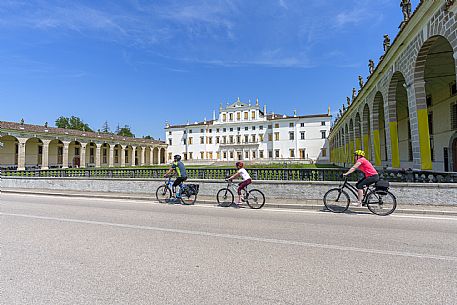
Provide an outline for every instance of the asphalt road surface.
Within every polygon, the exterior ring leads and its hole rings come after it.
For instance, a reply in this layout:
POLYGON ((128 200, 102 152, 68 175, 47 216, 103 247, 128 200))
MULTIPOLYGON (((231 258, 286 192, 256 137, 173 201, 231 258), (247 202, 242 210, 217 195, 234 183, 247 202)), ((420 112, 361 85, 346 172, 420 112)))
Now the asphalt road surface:
POLYGON ((325 212, 270 209, 255 210, 207 206, 186 206, 137 201, 3 194, 0 198, 0 304, 251 304, 457 304, 457 217, 398 215, 382 217, 364 213, 342 215, 325 212))

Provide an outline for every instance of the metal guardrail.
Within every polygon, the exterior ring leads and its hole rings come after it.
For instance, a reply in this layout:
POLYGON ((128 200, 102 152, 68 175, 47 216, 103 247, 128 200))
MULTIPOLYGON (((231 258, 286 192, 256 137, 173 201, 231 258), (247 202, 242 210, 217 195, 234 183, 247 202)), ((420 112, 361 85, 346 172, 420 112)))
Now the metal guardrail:
MULTIPOLYGON (((152 168, 125 169, 119 168, 103 168, 99 169, 89 168, 84 169, 60 169, 38 170, 27 170, 23 171, 11 170, 2 170, 1 176, 28 177, 74 177, 97 178, 162 178, 168 169, 152 168)), ((348 169, 340 168, 304 168, 300 169, 274 168, 247 168, 253 180, 299 181, 339 181, 341 176, 348 169)), ((457 183, 457 172, 450 173, 406 170, 381 170, 380 173, 381 178, 393 182, 435 183, 457 183)), ((200 169, 190 168, 186 170, 190 179, 223 179, 233 174, 236 169, 214 168, 202 168, 200 169)), ((356 179, 357 175, 352 175, 352 180, 356 179)))

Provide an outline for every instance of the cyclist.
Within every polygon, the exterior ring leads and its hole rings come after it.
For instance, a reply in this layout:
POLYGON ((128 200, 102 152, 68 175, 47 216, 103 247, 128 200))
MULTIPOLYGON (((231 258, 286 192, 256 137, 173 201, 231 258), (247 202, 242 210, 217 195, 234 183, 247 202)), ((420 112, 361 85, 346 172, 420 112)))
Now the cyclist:
POLYGON ((179 186, 178 190, 176 193, 176 198, 180 198, 181 194, 182 183, 187 180, 187 175, 186 170, 184 165, 181 161, 181 156, 179 155, 175 155, 174 158, 174 162, 173 162, 171 167, 164 176, 165 177, 169 176, 171 173, 175 172, 177 176, 177 177, 173 184, 173 189, 176 189, 177 186, 179 186))
POLYGON ((238 191, 238 200, 237 205, 241 204, 242 201, 241 196, 241 191, 250 184, 252 183, 252 180, 250 176, 244 167, 244 163, 240 161, 236 163, 237 173, 228 178, 228 180, 232 180, 240 176, 242 176, 241 177, 243 181, 239 184, 238 191))
POLYGON ((364 178, 358 181, 356 185, 358 192, 358 201, 352 205, 358 206, 361 205, 363 198, 363 188, 379 181, 379 177, 378 173, 371 163, 365 158, 365 152, 362 150, 356 150, 354 153, 355 159, 355 163, 347 172, 342 175, 347 176, 352 173, 358 169, 362 171, 364 175, 364 178))

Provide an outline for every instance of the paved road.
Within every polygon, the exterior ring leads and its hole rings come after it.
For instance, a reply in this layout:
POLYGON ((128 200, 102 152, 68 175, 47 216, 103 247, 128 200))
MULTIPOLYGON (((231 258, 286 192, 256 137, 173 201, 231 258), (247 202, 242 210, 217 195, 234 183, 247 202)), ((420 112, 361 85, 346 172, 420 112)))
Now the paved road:
POLYGON ((442 217, 397 215, 382 217, 365 214, 348 214, 340 215, 316 211, 258 210, 197 206, 163 205, 138 201, 3 194, 0 199, 1 262, 0 267, 0 304, 265 304, 457 304, 457 217, 442 217))

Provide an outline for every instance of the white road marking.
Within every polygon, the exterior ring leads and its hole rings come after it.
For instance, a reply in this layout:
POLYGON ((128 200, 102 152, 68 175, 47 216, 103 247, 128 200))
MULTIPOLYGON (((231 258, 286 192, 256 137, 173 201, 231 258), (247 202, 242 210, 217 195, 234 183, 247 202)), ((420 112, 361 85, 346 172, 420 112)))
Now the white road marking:
POLYGON ((94 221, 78 219, 51 217, 24 214, 0 213, 3 216, 16 217, 63 222, 84 224, 108 226, 132 229, 184 234, 198 236, 204 236, 229 239, 268 243, 273 244, 281 244, 323 249, 344 251, 393 256, 397 256, 415 258, 457 262, 457 257, 451 256, 444 256, 416 253, 410 252, 392 251, 373 249, 333 245, 278 239, 264 238, 249 236, 215 233, 190 230, 163 228, 159 227, 135 225, 118 223, 94 221))
MULTIPOLYGON (((91 197, 63 196, 56 196, 48 194, 26 194, 9 193, 3 195, 17 195, 21 196, 24 195, 32 197, 41 197, 45 196, 47 197, 72 199, 83 198, 93 201, 101 201, 118 204, 127 205, 134 203, 136 204, 153 205, 164 205, 154 200, 156 199, 154 198, 142 200, 134 199, 110 198, 91 197)), ((254 210, 247 207, 240 210, 244 211, 248 211, 256 213, 262 212, 283 213, 321 214, 325 213, 333 217, 348 217, 348 215, 343 213, 339 214, 314 210, 293 209, 275 208, 271 208, 265 207, 260 210, 254 210)), ((396 214, 395 213, 386 217, 418 219, 433 220, 444 220, 457 221, 457 217, 447 216, 434 216, 406 214, 396 214)), ((218 207, 216 201, 214 205, 208 204, 198 204, 192 206, 195 208, 201 208, 220 209, 224 207, 218 207)), ((352 217, 378 217, 381 219, 383 218, 369 213, 365 214, 355 212, 349 215, 352 217)), ((179 204, 171 206, 180 206, 179 204)), ((5 202, 0 201, 0 204, 5 202)))

